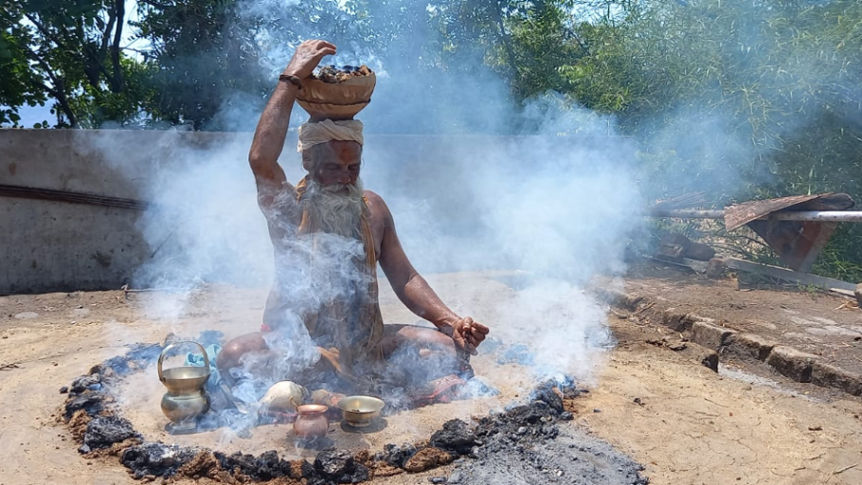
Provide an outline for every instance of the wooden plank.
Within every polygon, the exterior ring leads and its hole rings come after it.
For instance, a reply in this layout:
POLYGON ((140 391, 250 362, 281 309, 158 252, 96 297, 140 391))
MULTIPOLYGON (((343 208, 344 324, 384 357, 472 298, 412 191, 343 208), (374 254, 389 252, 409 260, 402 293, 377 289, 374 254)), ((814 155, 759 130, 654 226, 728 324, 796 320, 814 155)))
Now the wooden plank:
POLYGON ((820 195, 805 195, 801 196, 793 196, 774 199, 752 201, 739 204, 735 204, 725 208, 724 218, 727 230, 731 231, 750 222, 761 218, 771 213, 805 202, 815 199, 820 195))
POLYGON ((847 296, 854 297, 855 284, 831 278, 796 271, 780 267, 747 261, 735 258, 723 258, 727 268, 761 274, 784 281, 806 285, 810 285, 847 296))
POLYGON ((837 227, 838 223, 828 222, 755 220, 748 223, 749 227, 761 237, 777 253, 782 264, 794 270, 801 272, 808 272, 822 249, 826 244, 837 227))
POLYGON ((792 196, 772 199, 752 201, 729 206, 724 210, 725 226, 729 232, 750 222, 764 217, 779 211, 843 211, 851 208, 856 204, 849 195, 844 193, 825 193, 823 194, 792 196))
MULTIPOLYGON (((791 270, 775 266, 752 262, 735 258, 721 258, 728 269, 765 275, 778 280, 803 285, 811 285, 844 296, 854 297, 855 284, 831 278, 791 270)), ((708 263, 687 258, 681 258, 676 261, 657 255, 645 257, 654 261, 686 268, 701 274, 707 271, 708 263)))

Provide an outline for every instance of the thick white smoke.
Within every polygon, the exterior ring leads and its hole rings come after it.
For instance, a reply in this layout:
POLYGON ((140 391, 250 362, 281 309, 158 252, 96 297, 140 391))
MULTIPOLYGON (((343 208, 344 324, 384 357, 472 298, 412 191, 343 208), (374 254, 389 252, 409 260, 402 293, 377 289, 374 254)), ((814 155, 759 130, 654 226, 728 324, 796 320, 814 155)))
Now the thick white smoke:
MULTIPOLYGON (((616 134, 613 120, 574 106, 552 93, 521 107, 513 102, 504 81, 479 64, 469 77, 441 72, 432 79, 416 78, 408 60, 370 52, 347 41, 336 58, 322 62, 344 64, 371 63, 380 75, 372 104, 361 114, 368 135, 363 157, 363 174, 368 188, 382 194, 392 211, 406 252, 419 271, 523 270, 526 276, 515 299, 501 303, 493 313, 464 306, 453 309, 465 316, 480 310, 495 335, 508 344, 530 342, 540 374, 565 372, 587 375, 593 364, 592 353, 609 343, 602 306, 578 288, 598 272, 621 272, 623 247, 640 205, 633 168, 635 149, 631 141, 616 134), (530 127, 530 134, 519 134, 521 127, 530 127), (385 135, 408 131, 414 135, 385 135)), ((141 269, 141 281, 161 286, 186 286, 199 281, 223 281, 235 284, 267 284, 272 280, 273 262, 263 218, 255 206, 254 184, 241 143, 206 151, 180 154, 188 159, 179 169, 164 174, 150 195, 160 208, 149 213, 143 227, 155 251, 152 263, 141 269)), ((277 74, 289 60, 294 45, 269 37, 264 30, 259 42, 268 47, 262 68, 277 74)), ((281 280, 292 282, 297 305, 313 305, 328 297, 302 273, 281 280)), ((289 16, 297 2, 251 2, 247 15, 289 16)), ((280 161, 294 183, 300 178, 299 159, 289 140, 280 161)), ((233 97, 225 118, 258 118, 261 106, 246 106, 233 97)), ((292 125, 294 129, 305 114, 295 106, 292 125)), ((323 25, 310 26, 309 35, 326 31, 323 25)), ((248 322, 244 331, 255 331, 259 322, 248 322)), ((277 272, 290 271, 292 266, 284 263, 277 272)), ((465 296, 476 289, 461 288, 465 296)), ((404 46, 390 46, 393 52, 404 46)))
MULTIPOLYGON (((638 222, 639 197, 634 162, 636 148, 632 140, 618 135, 613 118, 597 115, 551 93, 520 106, 512 100, 505 82, 472 57, 463 61, 475 66, 470 77, 441 71, 432 78, 418 77, 412 60, 383 52, 374 53, 346 39, 337 58, 323 60, 328 64, 370 64, 380 74, 372 104, 358 116, 367 124, 362 173, 366 188, 380 193, 391 209, 405 251, 420 273, 495 270, 519 271, 512 299, 480 302, 481 287, 462 286, 446 300, 461 316, 473 315, 491 328, 491 335, 506 348, 523 343, 529 347, 532 369, 541 377, 566 373, 588 379, 598 361, 595 357, 613 342, 606 328, 604 306, 583 290, 596 273, 620 274, 624 268, 622 257, 627 235, 638 222)), ((277 273, 296 303, 285 319, 300 324, 299 314, 340 296, 340 287, 319 285, 320 278, 303 272, 304 265, 282 260, 276 268, 263 214, 257 207, 254 181, 246 160, 250 134, 224 134, 224 142, 197 149, 177 150, 171 163, 161 168, 155 183, 143 192, 156 206, 143 217, 141 228, 152 248, 152 258, 136 275, 137 284, 167 288, 194 288, 207 281, 266 288, 277 273)), ((289 373, 297 362, 312 362, 315 357, 306 334, 275 335, 287 359, 278 364, 289 373)), ((232 96, 220 117, 241 126, 253 125, 262 110, 260 102, 232 96)), ((276 75, 289 60, 293 46, 262 33, 260 42, 271 47, 261 68, 276 75)), ((186 291, 156 301, 153 314, 179 323, 186 310, 186 291)), ((294 184, 303 175, 292 132, 279 161, 294 184)), ((275 19, 284 9, 297 8, 303 2, 250 2, 249 16, 267 12, 275 19)), ((338 268, 352 248, 331 246, 332 268, 338 268)), ((233 335, 259 330, 261 320, 232 324, 233 335)), ((266 390, 265 382, 245 383, 246 401, 266 390)), ((309 248, 297 240, 293 254, 297 260, 308 257, 309 248)), ((295 129, 306 115, 296 105, 291 126, 295 129)), ((327 37, 325 25, 315 25, 308 33, 327 37)), ((119 161, 123 149, 106 142, 103 149, 115 152, 119 161)), ((391 53, 407 51, 404 45, 390 45, 391 53)), ((349 280, 351 267, 337 269, 349 280)), ((472 72, 466 64, 458 72, 472 72)))

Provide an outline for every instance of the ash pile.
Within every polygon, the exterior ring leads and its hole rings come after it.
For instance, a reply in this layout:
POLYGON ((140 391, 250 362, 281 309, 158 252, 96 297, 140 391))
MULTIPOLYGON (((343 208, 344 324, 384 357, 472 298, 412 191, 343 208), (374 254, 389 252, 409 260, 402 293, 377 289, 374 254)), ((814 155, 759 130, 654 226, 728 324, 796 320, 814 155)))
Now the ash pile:
POLYGON ((465 452, 470 459, 460 460, 448 476, 432 477, 431 483, 467 484, 478 483, 542 484, 550 483, 575 484, 607 483, 641 485, 647 484, 649 480, 641 476, 642 466, 614 449, 608 444, 573 426, 560 425, 573 419, 572 413, 564 410, 564 399, 573 399, 583 391, 577 389, 572 380, 567 378, 563 382, 545 381, 532 392, 530 403, 513 407, 502 413, 481 418, 474 430, 469 431, 465 423, 454 421, 446 423, 443 429, 432 436, 431 443, 453 452, 465 452), (471 446, 468 453, 465 448, 471 446))
POLYGON ((88 375, 77 377, 69 387, 60 390, 67 395, 62 417, 80 445, 79 452, 89 457, 116 456, 134 478, 148 480, 177 477, 207 478, 226 483, 270 481, 276 479, 286 484, 322 485, 365 482, 380 477, 431 470, 448 465, 447 472, 431 477, 431 483, 467 484, 472 483, 540 484, 551 483, 582 484, 605 483, 646 485, 649 481, 640 475, 643 467, 596 438, 568 423, 574 416, 564 408, 582 392, 569 377, 546 381, 535 388, 526 404, 516 405, 502 412, 479 418, 472 425, 458 419, 447 422, 427 439, 402 445, 388 444, 378 453, 330 448, 320 451, 313 461, 282 459, 274 449, 257 456, 239 453, 229 455, 202 447, 186 447, 146 441, 120 413, 113 394, 122 376, 145 368, 159 354, 160 346, 138 344, 124 356, 113 358, 93 367, 88 375))

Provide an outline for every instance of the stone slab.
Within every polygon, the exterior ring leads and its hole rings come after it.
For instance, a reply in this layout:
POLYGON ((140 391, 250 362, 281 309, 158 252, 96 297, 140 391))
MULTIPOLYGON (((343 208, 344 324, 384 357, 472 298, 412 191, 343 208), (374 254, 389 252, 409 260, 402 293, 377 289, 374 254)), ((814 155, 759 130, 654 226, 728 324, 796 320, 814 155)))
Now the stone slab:
POLYGON ((765 361, 769 354, 776 345, 776 342, 770 340, 760 335, 752 333, 737 333, 728 346, 727 350, 733 354, 745 357, 750 357, 760 361, 765 361))
POLYGON ((735 335, 736 332, 709 322, 705 320, 697 320, 692 323, 691 329, 693 341, 705 347, 715 350, 717 350, 728 345, 735 335))
POLYGON ((812 383, 826 387, 830 387, 835 388, 856 396, 862 395, 862 376, 850 372, 822 362, 815 361, 812 366, 811 379, 812 383))
POLYGON ((814 362, 817 361, 817 356, 799 351, 791 347, 780 345, 773 348, 766 360, 768 364, 781 374, 798 382, 811 382, 811 375, 814 362))

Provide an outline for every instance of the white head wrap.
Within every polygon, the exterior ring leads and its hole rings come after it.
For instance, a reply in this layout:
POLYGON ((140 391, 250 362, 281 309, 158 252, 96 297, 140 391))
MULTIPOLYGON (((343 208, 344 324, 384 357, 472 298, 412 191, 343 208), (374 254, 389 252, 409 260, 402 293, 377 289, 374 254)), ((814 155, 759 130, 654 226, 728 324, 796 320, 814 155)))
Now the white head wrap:
POLYGON ((362 145, 364 144, 363 132, 363 123, 358 120, 341 120, 335 121, 328 119, 318 122, 307 122, 300 126, 298 130, 298 143, 297 148, 299 152, 318 144, 324 143, 335 140, 351 141, 355 141, 362 145))

